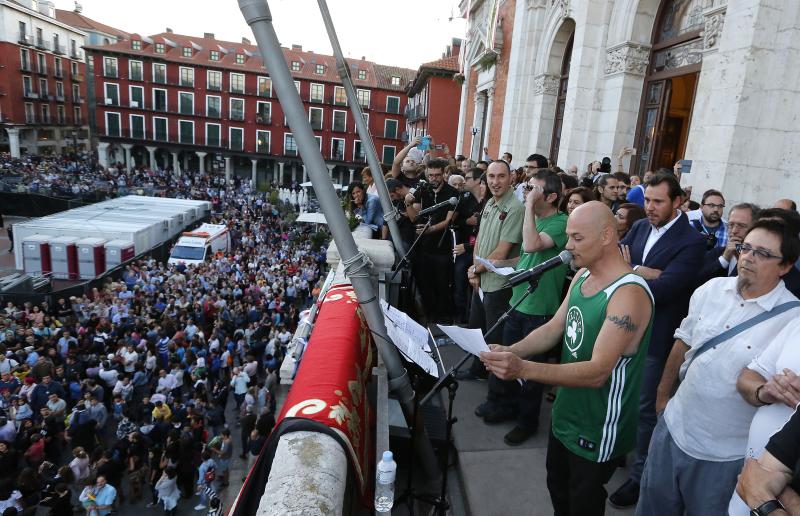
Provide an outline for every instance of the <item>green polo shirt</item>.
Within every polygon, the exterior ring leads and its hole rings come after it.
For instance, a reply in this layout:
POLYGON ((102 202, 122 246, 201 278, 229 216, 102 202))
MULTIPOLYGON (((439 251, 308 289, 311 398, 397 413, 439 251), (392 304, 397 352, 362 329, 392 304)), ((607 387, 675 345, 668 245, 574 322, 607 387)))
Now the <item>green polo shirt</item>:
MULTIPOLYGON (((522 226, 524 218, 524 205, 515 197, 513 187, 497 201, 494 197, 488 200, 481 216, 480 225, 474 254, 484 259, 494 251, 500 241, 510 242, 514 244, 507 258, 513 258, 518 256, 522 239, 522 226)), ((506 278, 487 271, 480 275, 481 281, 481 289, 485 292, 495 292, 507 285, 506 278)))

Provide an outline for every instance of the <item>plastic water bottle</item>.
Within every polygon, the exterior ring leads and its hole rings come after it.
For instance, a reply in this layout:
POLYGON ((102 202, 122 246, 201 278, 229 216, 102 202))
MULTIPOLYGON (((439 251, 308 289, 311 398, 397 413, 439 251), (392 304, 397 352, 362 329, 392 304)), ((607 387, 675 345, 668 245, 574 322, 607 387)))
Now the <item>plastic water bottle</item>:
POLYGON ((378 463, 377 468, 375 494, 375 509, 379 512, 387 512, 391 510, 394 500, 394 485, 396 474, 397 464, 393 459, 393 455, 391 451, 385 451, 382 456, 382 460, 378 463))

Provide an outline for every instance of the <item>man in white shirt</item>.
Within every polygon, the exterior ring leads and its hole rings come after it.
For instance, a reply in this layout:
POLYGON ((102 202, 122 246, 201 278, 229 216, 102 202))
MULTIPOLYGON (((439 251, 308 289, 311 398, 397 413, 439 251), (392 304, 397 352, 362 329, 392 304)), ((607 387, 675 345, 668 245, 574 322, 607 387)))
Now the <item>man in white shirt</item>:
POLYGON ((7 373, 12 373, 20 365, 16 360, 6 357, 5 353, 0 354, 0 375, 7 373))
POLYGON ((741 398, 736 389, 736 381, 740 371, 756 357, 788 322, 800 316, 800 303, 786 288, 781 278, 800 256, 800 241, 784 222, 769 219, 757 222, 748 234, 740 251, 737 277, 715 278, 699 288, 691 298, 689 312, 675 333, 675 341, 657 391, 656 411, 666 408, 653 433, 641 484, 636 516, 681 516, 685 514, 725 514, 743 461, 750 424, 756 409, 741 398), (710 340, 768 311, 774 316, 709 346, 704 346, 710 340), (682 380, 674 396, 669 400, 679 376, 682 380))

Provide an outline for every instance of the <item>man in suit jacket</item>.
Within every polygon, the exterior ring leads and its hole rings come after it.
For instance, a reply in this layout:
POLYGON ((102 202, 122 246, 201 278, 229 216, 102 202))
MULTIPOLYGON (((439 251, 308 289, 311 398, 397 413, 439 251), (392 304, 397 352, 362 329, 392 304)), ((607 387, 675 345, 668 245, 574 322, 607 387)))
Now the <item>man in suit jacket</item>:
POLYGON ((732 207, 729 213, 727 230, 728 234, 728 240, 725 247, 716 247, 706 253, 703 265, 698 275, 698 287, 712 278, 737 275, 737 258, 736 245, 742 243, 746 235, 758 216, 759 208, 752 203, 742 203, 732 207))
POLYGON ((696 285, 696 276, 702 265, 705 252, 706 239, 690 225, 687 216, 678 210, 683 201, 683 193, 677 178, 669 173, 658 173, 648 182, 645 192, 645 209, 647 217, 636 222, 621 243, 622 252, 637 273, 646 279, 655 299, 655 310, 652 334, 641 385, 639 422, 637 440, 637 458, 631 470, 629 480, 609 498, 612 505, 625 507, 634 505, 638 499, 639 484, 651 436, 657 420, 655 410, 656 390, 661 378, 666 360, 674 342, 674 332, 688 312, 689 299, 696 285))

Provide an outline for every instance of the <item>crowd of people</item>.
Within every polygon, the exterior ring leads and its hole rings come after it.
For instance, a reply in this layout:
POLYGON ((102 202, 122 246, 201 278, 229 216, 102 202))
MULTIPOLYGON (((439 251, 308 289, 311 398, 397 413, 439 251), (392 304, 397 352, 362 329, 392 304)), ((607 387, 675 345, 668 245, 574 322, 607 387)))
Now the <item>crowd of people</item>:
MULTIPOLYGON (((637 507, 636 515, 744 515, 761 508, 775 514, 800 514, 800 499, 791 486, 800 487, 794 462, 774 469, 775 457, 763 459, 768 439, 788 421, 800 399, 800 366, 790 342, 800 333, 800 270, 800 216, 792 199, 776 199, 771 207, 744 202, 729 206, 723 191, 709 190, 693 199, 691 188, 681 186, 681 164, 636 176, 624 173, 622 163, 632 149, 620 150, 615 171, 610 157, 595 161, 581 174, 576 167, 563 171, 539 153, 528 156, 523 167, 514 168, 511 154, 474 163, 463 156, 423 154, 416 139, 399 152, 386 178, 405 246, 412 247, 413 276, 424 307, 420 316, 428 322, 458 322, 484 331, 492 349, 457 375, 464 380, 486 380, 486 398, 474 410, 486 424, 515 421, 504 439, 508 446, 518 446, 538 432, 545 389, 554 386, 547 458, 547 483, 556 515, 603 515, 607 499, 617 507, 637 507), (512 286, 516 274, 500 275, 487 265, 525 271, 556 257, 566 248, 573 260, 540 274, 535 292, 528 296, 528 281, 512 286), (609 497, 604 486, 631 453, 628 481, 609 497), (419 212, 453 198, 453 203, 420 218, 419 212), (735 490, 746 459, 746 476, 735 490), (496 325, 505 311, 511 311, 504 323, 496 325), (777 481, 766 486, 767 472, 777 481)), ((370 193, 360 190, 359 203, 368 206, 370 193)))
POLYGON ((215 204, 211 222, 229 225, 232 239, 231 249, 198 266, 168 265, 146 257, 127 265, 120 278, 110 278, 84 296, 59 297, 54 303, 10 302, 0 310, 0 466, 0 514, 34 514, 41 505, 58 515, 78 513, 102 516, 127 502, 159 506, 167 514, 176 514, 181 498, 197 497, 195 510, 223 515, 219 493, 229 485, 232 459, 237 456, 249 466, 260 451, 274 423, 280 367, 302 311, 312 303, 325 261, 325 249, 315 246, 308 231, 294 224, 291 206, 270 203, 270 193, 252 191, 247 180, 226 186, 224 178, 214 174, 174 176, 170 171, 144 169, 96 171, 83 161, 61 157, 13 159, 0 155, 1 174, 56 185, 79 185, 101 177, 128 188, 155 184, 165 196, 210 200, 215 204))

